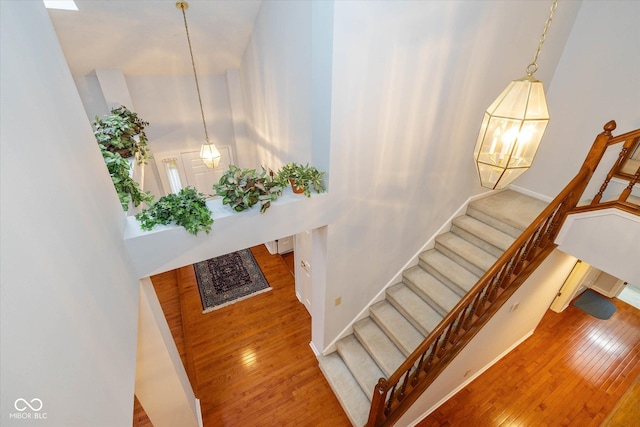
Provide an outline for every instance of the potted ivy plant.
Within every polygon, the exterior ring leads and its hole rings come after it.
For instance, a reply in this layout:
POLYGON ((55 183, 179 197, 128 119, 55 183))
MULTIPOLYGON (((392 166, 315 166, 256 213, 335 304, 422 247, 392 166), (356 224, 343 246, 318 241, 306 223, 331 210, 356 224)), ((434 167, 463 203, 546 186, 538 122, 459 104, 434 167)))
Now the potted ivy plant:
POLYGON ((324 192, 325 188, 323 184, 323 180, 324 172, 319 171, 314 167, 308 164, 304 165, 291 162, 285 165, 278 171, 276 179, 280 186, 285 186, 290 183, 294 193, 303 193, 309 198, 311 194, 310 189, 312 188, 318 193, 324 192))
POLYGON ((253 169, 242 169, 234 165, 229 165, 229 169, 223 174, 218 183, 213 185, 216 195, 222 197, 222 203, 228 205, 233 209, 238 212, 242 211, 251 207, 259 202, 261 205, 260 212, 264 213, 282 192, 282 188, 263 167, 261 173, 253 169))
POLYGON ((121 106, 112 109, 110 114, 102 118, 96 117, 93 123, 95 129, 94 134, 97 142, 105 147, 108 151, 119 154, 124 158, 135 156, 139 164, 146 164, 146 160, 152 158, 148 146, 148 140, 144 130, 149 123, 140 119, 136 113, 131 111, 126 106, 121 106))
POLYGON ((100 148, 106 165, 120 201, 123 209, 126 213, 131 203, 135 207, 139 206, 141 203, 150 204, 154 198, 149 191, 142 191, 138 183, 132 178, 130 173, 131 167, 131 163, 119 154, 108 151, 104 145, 100 144, 100 148))
POLYGON ((162 197, 148 208, 139 213, 135 217, 141 224, 142 230, 151 230, 155 225, 160 224, 166 225, 173 223, 182 226, 191 234, 197 235, 199 231, 204 231, 208 234, 214 221, 211 216, 211 212, 206 205, 206 200, 204 194, 198 193, 196 189, 191 187, 185 187, 176 194, 171 194, 162 197))

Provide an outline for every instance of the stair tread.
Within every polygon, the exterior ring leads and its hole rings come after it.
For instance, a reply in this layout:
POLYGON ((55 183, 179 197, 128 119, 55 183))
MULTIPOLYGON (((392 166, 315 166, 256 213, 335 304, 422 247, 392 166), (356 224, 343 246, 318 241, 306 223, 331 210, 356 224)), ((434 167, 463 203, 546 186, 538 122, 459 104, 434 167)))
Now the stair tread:
POLYGON ((547 203, 540 200, 512 190, 505 190, 480 199, 474 200, 469 206, 468 212, 474 210, 490 217, 494 220, 505 224, 509 227, 513 227, 513 231, 504 231, 516 237, 531 224, 531 223, 546 207, 547 203))
POLYGON ((425 336, 429 334, 438 324, 444 318, 437 311, 404 284, 391 286, 387 291, 387 296, 402 314, 409 317, 412 324, 425 336))
POLYGON ((466 292, 470 290, 477 282, 479 277, 475 275, 457 263, 436 250, 429 250, 419 255, 420 261, 431 267, 466 292))
MULTIPOLYGON (((441 308, 440 314, 444 315, 450 311, 457 303, 461 298, 457 293, 419 266, 415 266, 406 270, 404 276, 407 282, 408 286, 412 288, 417 294, 422 294, 423 298, 428 298, 441 308)), ((438 307, 433 307, 437 309, 438 307)))
POLYGON ((337 346, 338 352, 341 357, 364 392, 368 395, 372 393, 380 378, 385 377, 384 373, 353 334, 338 341, 337 346))
POLYGON ((495 262, 497 258, 484 250, 451 232, 447 232, 436 237, 436 242, 463 258, 468 262, 475 266, 483 272, 489 269, 495 262))
POLYGON ((508 249, 515 240, 515 238, 485 223, 467 215, 462 215, 453 220, 453 225, 461 228, 474 235, 484 241, 496 247, 504 252, 508 249))
POLYGON ((410 355, 418 346, 421 343, 425 336, 418 331, 396 308, 386 300, 384 300, 373 305, 370 309, 370 314, 372 318, 385 332, 394 342, 403 353, 406 356, 410 355))
POLYGON ((335 352, 325 356, 319 356, 319 366, 324 375, 353 425, 361 426, 366 424, 371 403, 369 399, 355 379, 339 355, 335 352))
POLYGON ((354 333, 360 342, 373 358, 388 378, 404 361, 405 357, 403 354, 381 328, 377 325, 373 319, 368 317, 359 321, 354 324, 354 333))

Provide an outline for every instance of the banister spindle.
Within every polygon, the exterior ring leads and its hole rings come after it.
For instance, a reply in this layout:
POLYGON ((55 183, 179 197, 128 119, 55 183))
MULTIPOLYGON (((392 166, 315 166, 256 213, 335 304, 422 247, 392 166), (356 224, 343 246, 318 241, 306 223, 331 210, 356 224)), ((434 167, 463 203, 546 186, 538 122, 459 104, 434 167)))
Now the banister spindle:
POLYGON ((623 201, 621 202, 627 201, 629 195, 630 195, 634 185, 640 181, 640 168, 639 166, 634 176, 630 181, 627 187, 624 189, 619 198, 619 201, 623 201))

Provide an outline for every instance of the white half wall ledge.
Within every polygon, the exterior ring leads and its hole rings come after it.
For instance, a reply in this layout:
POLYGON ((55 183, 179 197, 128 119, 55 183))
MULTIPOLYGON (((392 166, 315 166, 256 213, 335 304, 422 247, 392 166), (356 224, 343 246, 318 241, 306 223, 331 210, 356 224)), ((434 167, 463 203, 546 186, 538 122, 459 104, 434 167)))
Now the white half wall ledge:
POLYGON ((327 225, 331 222, 335 206, 334 198, 328 193, 317 194, 312 192, 311 198, 295 194, 288 187, 265 213, 260 213, 259 204, 244 212, 236 212, 222 203, 221 199, 210 200, 206 204, 211 211, 214 221, 210 233, 199 232, 197 236, 189 234, 183 227, 175 225, 159 225, 150 231, 142 230, 138 221, 132 215, 126 218, 124 234, 125 245, 140 278, 160 273, 270 241, 327 225))
POLYGON ((558 235, 555 242, 560 250, 586 262, 603 271, 627 282, 636 283, 640 281, 640 264, 637 257, 640 252, 640 217, 618 209, 605 209, 601 210, 569 215, 558 235))

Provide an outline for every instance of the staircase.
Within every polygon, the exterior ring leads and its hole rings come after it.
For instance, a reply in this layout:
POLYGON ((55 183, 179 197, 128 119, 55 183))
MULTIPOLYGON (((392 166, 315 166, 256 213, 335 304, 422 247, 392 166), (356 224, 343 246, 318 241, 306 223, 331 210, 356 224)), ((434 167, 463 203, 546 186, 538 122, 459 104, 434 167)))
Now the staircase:
POLYGON ((319 365, 354 426, 366 425, 371 404, 370 400, 379 378, 390 376, 468 291, 546 206, 544 202, 511 190, 506 190, 475 201, 468 206, 466 214, 454 219, 450 231, 435 237, 435 247, 420 254, 419 264, 404 271, 402 282, 387 288, 386 299, 371 306, 368 317, 353 324, 353 333, 337 342, 337 351, 326 356, 319 356, 319 365))

